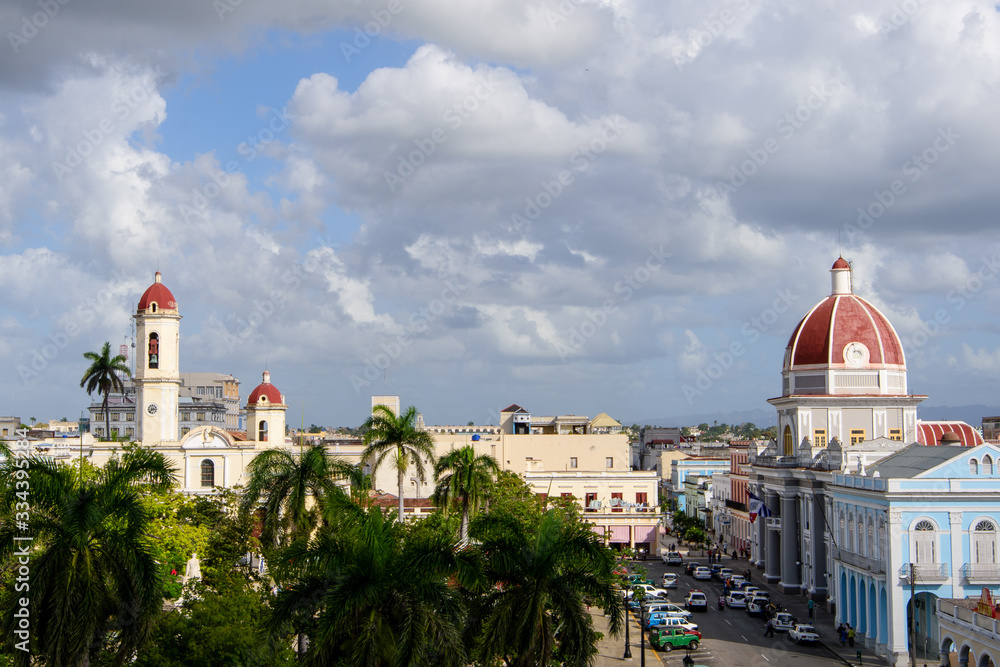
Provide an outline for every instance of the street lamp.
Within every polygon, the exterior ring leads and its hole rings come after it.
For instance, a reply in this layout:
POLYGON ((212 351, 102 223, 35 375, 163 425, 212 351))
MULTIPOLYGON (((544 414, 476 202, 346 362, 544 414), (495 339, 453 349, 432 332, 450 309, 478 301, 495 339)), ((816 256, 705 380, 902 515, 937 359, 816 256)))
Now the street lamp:
POLYGON ((908 619, 908 629, 910 649, 910 657, 911 667, 916 667, 915 644, 915 622, 916 618, 915 591, 915 564, 910 561, 909 566, 910 600, 910 613, 908 619))
POLYGON ((627 595, 623 593, 625 600, 624 610, 625 620, 625 648, 623 656, 623 659, 631 659, 632 657, 630 649, 629 624, 628 601, 629 599, 627 595))

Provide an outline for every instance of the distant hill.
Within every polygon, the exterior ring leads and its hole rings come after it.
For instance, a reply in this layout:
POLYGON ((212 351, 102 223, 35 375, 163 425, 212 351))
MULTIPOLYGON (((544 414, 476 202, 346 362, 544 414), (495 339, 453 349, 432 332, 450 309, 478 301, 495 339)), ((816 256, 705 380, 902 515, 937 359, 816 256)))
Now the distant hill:
POLYGON ((716 422, 734 425, 750 422, 761 428, 776 425, 776 410, 757 409, 741 411, 680 415, 639 420, 635 424, 644 425, 670 427, 671 426, 695 426, 702 423, 707 423, 711 425, 716 422))
POLYGON ((983 417, 1000 415, 1000 407, 981 405, 949 406, 921 406, 917 408, 919 418, 928 421, 959 420, 963 421, 975 427, 981 427, 983 417))

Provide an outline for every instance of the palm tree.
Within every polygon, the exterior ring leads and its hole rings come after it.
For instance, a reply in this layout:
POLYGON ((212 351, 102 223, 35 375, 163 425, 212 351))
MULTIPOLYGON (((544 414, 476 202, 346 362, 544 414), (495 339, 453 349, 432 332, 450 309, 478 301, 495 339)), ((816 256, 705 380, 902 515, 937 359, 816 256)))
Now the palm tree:
MULTIPOLYGON (((2 602, 4 635, 13 638, 19 622, 14 615, 22 597, 28 598, 31 614, 31 653, 42 656, 46 665, 89 666, 91 656, 108 649, 114 654, 113 665, 122 665, 132 658, 150 632, 152 620, 162 605, 162 580, 148 532, 152 517, 141 501, 147 493, 169 489, 177 479, 163 454, 140 448, 127 451, 121 459, 112 458, 92 480, 82 480, 68 467, 43 458, 20 459, 5 464, 4 476, 22 477, 30 489, 31 509, 25 525, 13 520, 20 509, 17 487, 12 482, 0 502, 3 519, 0 529, 0 559, 3 563, 23 563, 22 545, 31 545, 27 587, 19 594, 10 586, 2 602), (14 541, 25 534, 34 538, 32 542, 14 541)), ((13 651, 16 665, 34 664, 28 652, 13 651)))
POLYGON ((297 456, 284 449, 272 449, 261 452, 247 466, 249 480, 240 505, 241 512, 246 516, 261 506, 263 523, 261 538, 264 545, 273 546, 283 543, 288 539, 307 537, 319 523, 322 515, 332 505, 341 505, 345 495, 335 480, 351 477, 355 467, 329 454, 322 445, 313 445, 297 456))
POLYGON ((496 512, 480 515, 473 524, 473 534, 478 538, 488 580, 497 584, 481 600, 481 607, 473 617, 480 641, 480 662, 487 664, 498 661, 511 667, 555 664, 588 666, 596 652, 596 637, 586 605, 593 604, 603 609, 608 617, 611 634, 616 636, 621 632, 624 613, 613 552, 604 545, 588 524, 556 509, 546 511, 537 525, 532 526, 511 515, 496 512))
POLYGON ((423 457, 434 463, 434 443, 432 437, 425 431, 419 430, 415 425, 417 413, 416 408, 411 406, 401 415, 397 417, 390 408, 384 405, 378 405, 374 407, 372 416, 367 420, 362 428, 366 430, 364 440, 366 447, 361 456, 363 462, 373 456, 372 475, 378 469, 389 455, 394 455, 394 464, 397 472, 398 486, 398 519, 401 523, 404 519, 404 478, 410 463, 414 465, 418 478, 422 483, 426 478, 423 457))
POLYGON ((477 456, 473 446, 466 446, 459 449, 451 451, 436 462, 434 469, 437 484, 433 496, 435 504, 447 513, 449 506, 458 503, 461 507, 462 515, 460 531, 460 539, 462 543, 467 543, 470 514, 479 510, 484 503, 495 477, 500 471, 500 467, 494 458, 485 454, 477 456))
POLYGON ((80 382, 80 387, 84 388, 90 396, 96 391, 104 395, 102 406, 105 416, 106 425, 105 436, 110 439, 110 422, 108 408, 109 395, 113 392, 124 393, 125 387, 122 378, 131 376, 126 357, 121 355, 111 356, 109 342, 105 342, 100 354, 93 352, 85 352, 83 356, 92 362, 80 382))
POLYGON ((275 598, 270 624, 272 641, 284 645, 291 632, 307 633, 310 638, 304 665, 342 665, 380 667, 403 665, 469 665, 462 637, 463 605, 461 583, 471 590, 481 590, 480 572, 473 552, 455 552, 449 534, 423 530, 387 519, 379 506, 366 509, 355 506, 349 510, 350 518, 335 530, 323 527, 312 542, 296 541, 274 561, 273 571, 284 581, 292 582, 275 598))

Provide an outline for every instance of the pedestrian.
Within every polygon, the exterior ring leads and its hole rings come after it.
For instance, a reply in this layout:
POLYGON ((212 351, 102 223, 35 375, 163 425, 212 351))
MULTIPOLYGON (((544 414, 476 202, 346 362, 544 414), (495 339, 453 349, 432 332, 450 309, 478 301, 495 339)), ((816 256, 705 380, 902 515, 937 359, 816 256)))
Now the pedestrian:
POLYGON ((847 633, 843 623, 838 626, 837 631, 840 641, 842 647, 846 646, 847 637, 847 633))
POLYGON ((813 618, 814 612, 814 603, 813 599, 810 598, 807 603, 808 615, 809 619, 813 618))
POLYGON ((772 620, 768 619, 765 631, 764 636, 774 637, 774 624, 772 620))
POLYGON ((855 641, 856 633, 853 627, 848 625, 847 633, 847 637, 848 643, 850 647, 855 647, 855 641))
POLYGON ((735 549, 733 550, 732 556, 734 561, 737 560, 737 553, 735 549))

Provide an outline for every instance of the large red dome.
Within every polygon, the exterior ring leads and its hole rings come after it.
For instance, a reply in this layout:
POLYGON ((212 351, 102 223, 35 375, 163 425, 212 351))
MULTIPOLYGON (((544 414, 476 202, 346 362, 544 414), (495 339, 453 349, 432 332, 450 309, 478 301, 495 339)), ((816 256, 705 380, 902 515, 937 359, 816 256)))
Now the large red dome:
POLYGON ((811 309, 794 330, 787 345, 785 359, 785 370, 793 370, 805 367, 860 368, 889 367, 905 371, 905 359, 902 345, 894 329, 885 316, 872 304, 852 293, 850 281, 850 266, 841 257, 834 265, 834 292, 811 309))
POLYGON ((278 404, 283 404, 283 398, 280 392, 269 380, 269 372, 264 370, 262 383, 257 386, 250 395, 247 402, 247 406, 257 404, 263 397, 265 403, 278 404))
POLYGON ((136 309, 140 312, 145 311, 155 305, 154 310, 178 310, 178 305, 170 290, 161 283, 161 274, 158 270, 155 274, 154 282, 143 294, 136 309))

